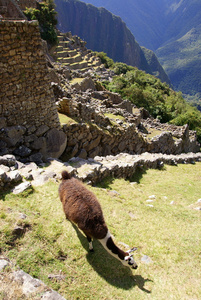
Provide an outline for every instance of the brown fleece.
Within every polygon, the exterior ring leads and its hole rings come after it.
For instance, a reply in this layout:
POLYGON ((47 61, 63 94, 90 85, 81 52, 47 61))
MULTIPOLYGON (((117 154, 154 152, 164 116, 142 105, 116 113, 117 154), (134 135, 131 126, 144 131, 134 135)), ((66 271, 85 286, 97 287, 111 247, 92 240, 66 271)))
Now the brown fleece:
POLYGON ((63 205, 63 209, 67 219, 71 221, 77 225, 86 235, 92 238, 99 239, 103 239, 106 235, 108 231, 103 215, 101 207, 95 195, 90 191, 78 180, 74 178, 70 178, 69 174, 65 170, 62 174, 62 182, 59 188, 59 193, 60 199, 63 205))

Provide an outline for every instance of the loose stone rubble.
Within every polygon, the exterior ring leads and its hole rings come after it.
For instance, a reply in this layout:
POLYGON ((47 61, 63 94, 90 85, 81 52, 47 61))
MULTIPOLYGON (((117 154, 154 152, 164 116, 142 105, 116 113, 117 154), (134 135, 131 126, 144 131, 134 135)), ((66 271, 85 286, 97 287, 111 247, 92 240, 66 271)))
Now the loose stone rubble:
POLYGON ((113 156, 111 155, 104 157, 97 156, 93 158, 85 159, 77 157, 72 158, 67 162, 63 162, 57 159, 49 159, 48 163, 37 166, 34 162, 24 164, 16 160, 15 156, 9 155, 0 156, 0 190, 9 189, 16 193, 20 193, 26 189, 30 189, 33 186, 41 185, 47 182, 49 179, 57 181, 61 179, 61 171, 65 169, 72 175, 83 181, 93 184, 102 181, 105 177, 125 178, 129 178, 140 170, 150 168, 162 168, 164 164, 175 165, 182 163, 189 163, 193 164, 197 161, 201 161, 201 152, 196 153, 191 153, 176 155, 172 155, 156 153, 154 154, 148 153, 144 153, 140 155, 134 155, 123 153, 113 156))
POLYGON ((65 300, 65 298, 60 295, 55 291, 45 285, 41 280, 34 278, 22 270, 16 270, 16 267, 7 259, 0 257, 0 293, 4 297, 1 299, 28 299, 37 300, 41 299, 46 300, 65 300))

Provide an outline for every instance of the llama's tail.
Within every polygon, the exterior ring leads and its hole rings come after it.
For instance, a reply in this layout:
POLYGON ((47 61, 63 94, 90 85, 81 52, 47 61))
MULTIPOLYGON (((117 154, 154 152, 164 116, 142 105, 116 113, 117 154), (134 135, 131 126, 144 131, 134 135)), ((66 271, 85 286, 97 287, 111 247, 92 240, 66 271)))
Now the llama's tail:
POLYGON ((67 180, 71 178, 70 174, 66 171, 62 171, 61 176, 62 174, 62 180, 67 180))

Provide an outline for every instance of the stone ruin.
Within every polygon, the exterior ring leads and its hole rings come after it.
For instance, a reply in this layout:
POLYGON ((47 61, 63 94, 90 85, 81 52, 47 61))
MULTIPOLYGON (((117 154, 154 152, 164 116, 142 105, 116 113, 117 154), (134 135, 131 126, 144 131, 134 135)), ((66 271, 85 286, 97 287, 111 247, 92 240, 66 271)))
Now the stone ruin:
MULTIPOLYGON (((32 162, 42 163, 50 157, 56 158, 69 159, 75 156, 85 159, 97 156, 116 155, 122 152, 133 154, 140 154, 146 152, 155 153, 178 154, 184 152, 196 152, 200 150, 195 131, 190 131, 187 125, 180 127, 167 124, 161 124, 158 120, 154 120, 145 109, 138 109, 127 100, 121 99, 120 95, 106 91, 100 83, 103 80, 110 80, 115 74, 110 70, 105 69, 93 52, 87 49, 84 42, 79 38, 68 33, 59 35, 59 44, 52 58, 40 36, 38 23, 35 21, 29 22, 16 15, 17 20, 4 19, 0 23, 0 36, 1 48, 0 67, 2 71, 0 75, 1 84, 0 97, 0 155, 14 154, 18 160, 24 163, 32 162), (60 124, 58 113, 68 117, 70 121, 60 124)), ((7 3, 7 13, 15 1, 0 1, 0 10, 4 11, 7 3)), ((17 12, 21 11, 18 6, 17 12)), ((24 2, 20 1, 22 7, 24 2)))

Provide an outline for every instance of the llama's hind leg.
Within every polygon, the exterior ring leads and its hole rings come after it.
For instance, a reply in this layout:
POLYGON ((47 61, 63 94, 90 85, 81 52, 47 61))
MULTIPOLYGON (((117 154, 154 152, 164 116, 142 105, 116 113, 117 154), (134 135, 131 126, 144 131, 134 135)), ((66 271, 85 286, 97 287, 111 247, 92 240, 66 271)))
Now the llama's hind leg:
POLYGON ((89 248, 90 252, 94 252, 92 241, 91 237, 87 236, 87 239, 89 243, 89 248))

